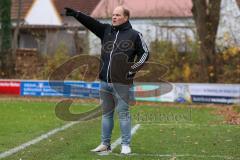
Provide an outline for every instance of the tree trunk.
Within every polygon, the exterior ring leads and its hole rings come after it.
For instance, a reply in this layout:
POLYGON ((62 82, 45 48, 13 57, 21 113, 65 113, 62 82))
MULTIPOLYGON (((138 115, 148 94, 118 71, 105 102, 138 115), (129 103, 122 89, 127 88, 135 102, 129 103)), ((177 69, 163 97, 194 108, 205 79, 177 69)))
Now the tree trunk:
POLYGON ((20 25, 21 17, 22 4, 22 0, 18 0, 18 10, 17 21, 16 26, 14 32, 13 38, 12 45, 13 56, 15 57, 16 49, 17 49, 18 37, 20 29, 21 23, 20 25))
POLYGON ((9 59, 9 55, 11 55, 11 0, 0 0, 0 14, 1 20, 0 25, 1 23, 1 43, 0 68, 1 70, 0 77, 8 77, 9 75, 9 65, 8 67, 9 59))
POLYGON ((83 43, 84 43, 82 39, 78 36, 78 31, 76 28, 74 31, 74 35, 73 36, 76 50, 76 54, 82 54, 83 52, 83 43))
POLYGON ((220 13, 221 0, 192 0, 193 4, 192 12, 196 26, 200 44, 200 50, 202 65, 202 71, 204 78, 204 80, 206 80, 211 83, 217 82, 218 78, 216 54, 215 47, 215 43, 218 26, 219 25, 220 13))
POLYGON ((15 75, 16 71, 16 53, 18 46, 18 38, 21 25, 20 23, 21 19, 22 4, 22 0, 18 0, 18 12, 16 26, 14 30, 12 44, 12 52, 9 58, 9 69, 11 76, 15 75))

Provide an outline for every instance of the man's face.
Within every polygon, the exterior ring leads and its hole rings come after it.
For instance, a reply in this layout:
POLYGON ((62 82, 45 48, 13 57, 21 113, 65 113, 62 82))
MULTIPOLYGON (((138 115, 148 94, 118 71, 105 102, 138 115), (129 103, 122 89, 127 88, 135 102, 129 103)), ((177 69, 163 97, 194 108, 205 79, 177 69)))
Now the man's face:
POLYGON ((113 26, 117 26, 122 24, 126 22, 128 19, 128 17, 124 16, 123 12, 123 8, 121 7, 116 7, 113 12, 112 19, 112 24, 113 26))

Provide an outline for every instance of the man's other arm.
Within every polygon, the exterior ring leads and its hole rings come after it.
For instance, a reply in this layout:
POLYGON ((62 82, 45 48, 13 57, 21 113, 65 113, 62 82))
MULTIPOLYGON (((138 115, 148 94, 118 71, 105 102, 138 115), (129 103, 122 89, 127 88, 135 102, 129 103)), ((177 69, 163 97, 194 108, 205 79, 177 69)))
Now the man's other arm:
POLYGON ((138 36, 135 43, 135 47, 137 55, 137 57, 136 61, 131 67, 130 72, 134 73, 138 71, 143 67, 144 63, 148 60, 149 56, 149 51, 147 46, 144 40, 143 41, 143 37, 141 33, 138 33, 138 36))

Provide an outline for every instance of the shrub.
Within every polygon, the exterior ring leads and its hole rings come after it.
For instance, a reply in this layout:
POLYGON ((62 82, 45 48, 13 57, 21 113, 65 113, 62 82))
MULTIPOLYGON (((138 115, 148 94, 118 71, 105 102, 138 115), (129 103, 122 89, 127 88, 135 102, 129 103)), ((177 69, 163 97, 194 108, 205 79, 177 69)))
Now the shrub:
MULTIPOLYGON (((158 63, 162 64, 168 68, 168 72, 163 79, 171 82, 190 82, 194 83, 199 82, 206 82, 204 77, 201 76, 202 68, 199 52, 199 45, 197 42, 187 41, 188 50, 184 52, 181 52, 178 50, 179 46, 170 42, 162 41, 155 41, 150 44, 151 52, 151 60, 158 63)), ((218 83, 240 83, 240 48, 235 46, 231 46, 233 47, 226 48, 220 52, 217 53, 216 60, 217 58, 218 83)), ((154 75, 161 77, 161 75, 156 75, 157 73, 154 75)))
POLYGON ((170 42, 164 41, 156 41, 151 44, 150 49, 151 47, 151 60, 161 64, 167 67, 168 68, 168 72, 165 77, 164 79, 171 82, 193 82, 191 81, 200 82, 201 78, 198 73, 200 62, 198 52, 198 45, 194 43, 189 41, 188 48, 191 52, 182 52, 178 51, 179 46, 170 42))

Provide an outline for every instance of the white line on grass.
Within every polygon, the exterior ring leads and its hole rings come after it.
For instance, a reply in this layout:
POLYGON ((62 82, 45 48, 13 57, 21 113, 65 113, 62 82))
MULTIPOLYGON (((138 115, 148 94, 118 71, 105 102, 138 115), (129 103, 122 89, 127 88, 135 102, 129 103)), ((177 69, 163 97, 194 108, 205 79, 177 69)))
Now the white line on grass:
POLYGON ((48 138, 49 137, 59 132, 60 131, 62 131, 80 122, 81 121, 74 121, 76 122, 71 122, 59 128, 54 129, 30 141, 20 145, 5 152, 1 153, 0 154, 0 159, 3 158, 5 158, 14 154, 24 149, 41 141, 48 138))
POLYGON ((142 123, 141 125, 145 126, 149 126, 153 125, 154 127, 154 125, 159 126, 183 126, 184 128, 184 126, 188 127, 186 126, 191 127, 222 127, 220 126, 227 127, 233 127, 240 128, 240 126, 236 125, 220 124, 219 125, 215 124, 211 124, 207 125, 203 124, 199 124, 183 123, 171 123, 173 124, 169 123, 170 124, 166 123, 167 124, 163 123, 142 123))
MULTIPOLYGON (((132 156, 149 157, 167 157, 171 158, 184 157, 204 158, 214 158, 230 160, 240 160, 240 158, 234 157, 235 156, 225 155, 206 155, 188 154, 162 154, 140 153, 132 153, 127 155, 128 156, 132 156)), ((121 138, 118 138, 112 145, 112 150, 116 148, 121 142, 121 138)), ((99 153, 99 155, 108 155, 121 156, 119 157, 126 156, 121 154, 116 153, 112 153, 106 152, 108 153, 99 153)), ((136 133, 137 129, 141 126, 140 125, 139 123, 132 128, 131 133, 132 134, 136 133)), ((157 125, 168 126, 174 125, 178 125, 180 124, 155 124, 157 125)), ((187 123, 189 124, 182 124, 180 125, 194 126, 200 126, 202 125, 198 125, 187 123)), ((152 125, 150 124, 140 124, 143 125, 152 125)), ((212 126, 218 126, 216 125, 209 125, 212 126)), ((203 125, 206 126, 210 126, 208 125, 203 125)))
MULTIPOLYGON (((189 154, 152 154, 142 153, 144 154, 138 153, 133 153, 126 155, 129 156, 133 156, 148 157, 167 157, 172 158, 183 157, 187 157, 202 158, 217 158, 232 160, 239 160, 239 158, 233 156, 223 155, 205 155, 189 154)), ((120 156, 125 156, 117 153, 116 153, 111 153, 111 155, 120 156)))
MULTIPOLYGON (((121 137, 120 137, 115 141, 113 141, 115 142, 111 144, 111 147, 112 151, 119 145, 121 144, 121 137)), ((136 124, 131 130, 131 135, 134 135, 139 128, 140 126, 140 124, 136 124)), ((98 154, 98 155, 103 156, 109 155, 111 153, 107 152, 101 152, 99 153, 98 154)))
MULTIPOLYGON (((119 137, 111 146, 113 151, 118 145, 122 144, 121 143, 121 137, 119 137)), ((140 124, 136 124, 131 130, 131 135, 134 135, 139 128, 140 126, 140 124)))
POLYGON ((67 124, 63 126, 52 130, 47 133, 44 134, 32 140, 20 145, 5 152, 1 153, 0 154, 0 159, 5 158, 14 154, 24 149, 41 141, 48 138, 53 135, 59 132, 67 129, 72 126, 90 118, 96 114, 97 113, 92 113, 90 114, 85 117, 80 118, 79 121, 76 121, 68 123, 67 124))

